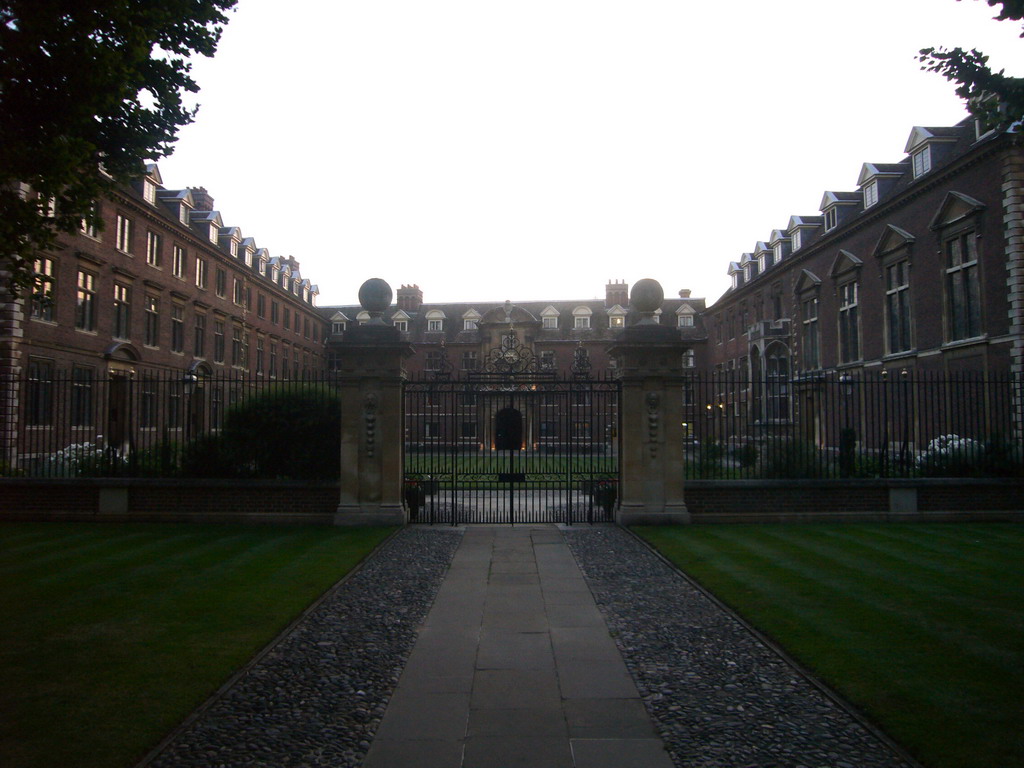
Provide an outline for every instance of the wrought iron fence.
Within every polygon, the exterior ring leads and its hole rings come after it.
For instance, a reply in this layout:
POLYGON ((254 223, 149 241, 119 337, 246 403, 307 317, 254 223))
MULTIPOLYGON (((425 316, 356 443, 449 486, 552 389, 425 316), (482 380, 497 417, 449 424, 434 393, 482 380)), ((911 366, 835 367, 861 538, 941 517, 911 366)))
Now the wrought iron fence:
POLYGON ((119 476, 179 477, 185 476, 322 478, 323 473, 338 475, 337 425, 311 423, 339 410, 336 389, 329 378, 306 378, 295 380, 235 378, 159 373, 97 377, 77 371, 42 374, 32 371, 22 378, 0 381, 0 474, 11 476, 60 477, 119 476), (323 435, 324 439, 307 439, 305 426, 323 435), (321 453, 332 450, 334 454, 326 458, 321 453))
POLYGON ((1024 392, 1020 376, 987 376, 971 372, 951 374, 900 372, 843 373, 830 372, 791 378, 769 377, 759 380, 725 374, 693 378, 683 382, 685 470, 688 479, 730 479, 961 476, 1024 476, 1024 392))
MULTIPOLYGON (((685 446, 683 471, 688 479, 724 479, 959 476, 1024 476, 1024 378, 1008 376, 859 373, 855 375, 831 374, 755 380, 726 375, 688 377, 680 381, 685 417, 677 436, 685 446)), ((111 476, 182 476, 317 477, 338 471, 337 429, 323 422, 339 409, 337 392, 330 377, 283 380, 201 377, 177 374, 95 377, 77 373, 33 373, 0 381, 0 475, 52 477, 111 476), (243 408, 257 397, 271 398, 258 408, 243 408), (310 434, 325 438, 317 442, 299 436, 310 434)), ((638 426, 637 415, 622 413, 622 430, 638 426)))

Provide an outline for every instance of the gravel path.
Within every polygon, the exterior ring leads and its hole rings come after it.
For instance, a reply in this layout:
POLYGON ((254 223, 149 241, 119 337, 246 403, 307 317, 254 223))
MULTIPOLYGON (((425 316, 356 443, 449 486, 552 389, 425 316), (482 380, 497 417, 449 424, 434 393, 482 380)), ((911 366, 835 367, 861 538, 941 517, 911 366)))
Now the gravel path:
POLYGON ((173 736, 156 757, 144 765, 160 768, 320 766, 351 768, 360 765, 416 638, 415 630, 426 615, 461 538, 461 530, 440 527, 432 529, 405 528, 301 621, 287 637, 253 665, 224 695, 202 712, 192 724, 173 736))
POLYGON ((911 768, 904 760, 722 609, 625 531, 610 526, 582 527, 563 530, 567 541, 576 558, 677 767, 684 768, 911 768))

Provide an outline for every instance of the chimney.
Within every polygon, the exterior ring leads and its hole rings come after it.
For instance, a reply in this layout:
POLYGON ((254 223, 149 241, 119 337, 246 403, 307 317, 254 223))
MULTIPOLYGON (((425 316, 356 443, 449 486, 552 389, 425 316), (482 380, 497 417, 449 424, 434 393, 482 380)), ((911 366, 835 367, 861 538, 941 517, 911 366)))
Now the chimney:
POLYGON ((199 211, 214 211, 214 200, 205 187, 190 187, 194 203, 194 210, 199 211))
POLYGON ((624 307, 628 307, 628 284, 623 280, 615 281, 609 280, 606 286, 606 295, 605 306, 608 308, 618 305, 624 307))
POLYGON ((423 294, 417 285, 403 285, 397 290, 397 301, 398 309, 408 312, 418 312, 423 302, 423 294))
POLYGON ((681 289, 679 292, 679 297, 683 299, 689 299, 692 293, 691 289, 681 289))

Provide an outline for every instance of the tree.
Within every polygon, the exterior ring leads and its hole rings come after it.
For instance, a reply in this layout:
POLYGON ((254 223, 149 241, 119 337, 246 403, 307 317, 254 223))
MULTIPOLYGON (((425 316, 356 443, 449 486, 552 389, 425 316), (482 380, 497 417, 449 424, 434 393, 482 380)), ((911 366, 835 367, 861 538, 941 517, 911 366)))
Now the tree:
MULTIPOLYGON (((967 102, 969 112, 990 128, 1005 128, 1014 123, 1024 119, 1024 79, 1007 76, 1003 70, 994 73, 988 65, 988 56, 974 48, 969 51, 957 47, 950 50, 932 47, 923 49, 919 53, 922 69, 939 73, 948 80, 957 84, 956 93, 967 102)), ((1012 20, 1020 22, 1024 17, 1024 0, 986 0, 990 7, 1002 6, 1000 12, 994 18, 999 21, 1012 20)))
POLYGON ((183 103, 184 92, 197 93, 188 58, 195 54, 213 56, 233 0, 0 0, 0 274, 8 272, 0 287, 14 293, 33 283, 32 267, 36 252, 53 246, 59 232, 75 232, 83 223, 102 228, 94 203, 113 188, 139 176, 143 161, 169 155, 178 130, 193 120, 196 110, 183 103))

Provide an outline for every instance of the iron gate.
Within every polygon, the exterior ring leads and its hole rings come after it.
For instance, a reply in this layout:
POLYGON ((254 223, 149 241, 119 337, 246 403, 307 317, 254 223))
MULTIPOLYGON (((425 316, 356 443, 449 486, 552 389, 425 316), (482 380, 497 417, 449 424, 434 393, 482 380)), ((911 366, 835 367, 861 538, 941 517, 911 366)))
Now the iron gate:
POLYGON ((619 431, 619 384, 617 380, 592 378, 582 347, 577 350, 572 368, 564 375, 542 365, 517 342, 511 331, 478 370, 454 374, 444 350, 432 361, 437 369, 405 384, 405 497, 412 521, 450 524, 473 523, 595 522, 611 520, 619 489, 618 439, 619 431))

